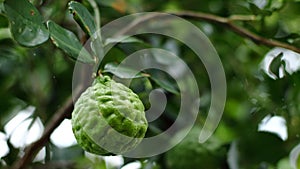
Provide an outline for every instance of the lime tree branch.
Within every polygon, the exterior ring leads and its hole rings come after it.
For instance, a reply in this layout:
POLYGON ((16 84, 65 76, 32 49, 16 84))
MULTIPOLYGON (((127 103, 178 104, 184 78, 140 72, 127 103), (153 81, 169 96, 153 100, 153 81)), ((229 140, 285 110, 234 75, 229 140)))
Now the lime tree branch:
MULTIPOLYGON (((73 110, 73 97, 70 96, 61 107, 55 113, 52 118, 48 123, 42 135, 38 140, 27 147, 26 146, 24 154, 20 159, 15 162, 11 168, 12 169, 22 169, 26 168, 27 165, 32 162, 32 161, 40 150, 46 145, 49 140, 50 136, 54 130, 58 127, 65 118, 70 118, 73 110)), ((78 88, 78 89, 74 91, 74 98, 78 98, 79 94, 82 90, 82 88, 78 88)))
MULTIPOLYGON (((243 37, 250 39, 256 43, 259 44, 265 45, 271 47, 280 47, 288 49, 295 52, 300 53, 300 48, 297 47, 290 44, 278 41, 273 39, 269 39, 258 35, 246 29, 235 24, 236 21, 252 21, 256 20, 255 16, 252 15, 248 16, 238 15, 234 15, 230 17, 222 17, 215 15, 206 13, 187 11, 183 11, 181 12, 177 12, 169 13, 183 18, 195 20, 201 20, 212 23, 224 26, 225 27, 243 37)), ((158 17, 162 17, 163 16, 158 13, 152 13, 139 18, 138 18, 132 22, 128 24, 128 25, 118 32, 117 36, 126 34, 126 33, 130 31, 134 28, 137 27, 150 20, 158 17)))
MULTIPOLYGON (((253 33, 246 29, 235 24, 234 25, 234 21, 238 20, 242 20, 241 19, 240 17, 231 17, 227 18, 205 13, 186 11, 182 11, 184 12, 171 13, 173 14, 184 18, 198 20, 202 20, 210 22, 219 24, 227 27, 234 32, 255 42, 256 43, 265 45, 271 47, 280 47, 288 49, 298 53, 300 53, 300 48, 297 47, 290 44, 285 43, 272 39, 268 39, 253 33)), ((247 20, 247 18, 244 19, 247 20)))

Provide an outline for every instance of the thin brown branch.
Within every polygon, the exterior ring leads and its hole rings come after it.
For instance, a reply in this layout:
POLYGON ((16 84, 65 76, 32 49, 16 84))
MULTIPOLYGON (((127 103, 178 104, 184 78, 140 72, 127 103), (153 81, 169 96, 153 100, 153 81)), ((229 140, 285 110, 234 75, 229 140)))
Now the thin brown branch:
POLYGON ((150 13, 152 14, 145 15, 141 17, 138 18, 130 23, 125 27, 119 31, 113 36, 115 36, 118 37, 116 36, 124 35, 129 32, 133 29, 150 20, 157 17, 161 17, 161 15, 157 13, 150 13))
MULTIPOLYGON (((254 16, 245 16, 237 15, 239 16, 234 15, 228 18, 206 13, 187 11, 181 11, 183 12, 179 12, 169 13, 183 18, 197 20, 201 20, 221 25, 228 28, 232 31, 243 37, 245 37, 253 41, 258 44, 262 44, 271 47, 280 47, 288 49, 295 52, 300 53, 300 48, 297 47, 290 44, 271 39, 266 38, 253 33, 246 29, 235 24, 234 22, 237 21, 252 21, 256 19, 254 16)), ((138 18, 119 31, 116 35, 116 36, 123 35, 135 28, 148 21, 157 17, 161 17, 165 16, 158 13, 151 13, 148 15, 146 15, 142 17, 138 18)))
POLYGON ((229 18, 230 20, 235 21, 256 21, 257 19, 258 18, 254 15, 231 15, 229 18))
POLYGON ((227 27, 231 30, 239 35, 247 38, 250 39, 256 43, 265 45, 271 47, 280 47, 288 49, 295 52, 300 53, 300 48, 297 47, 287 43, 282 42, 272 39, 265 38, 256 34, 255 34, 244 28, 236 25, 233 21, 235 21, 234 18, 229 17, 229 18, 220 17, 218 16, 204 13, 196 12, 185 11, 183 12, 171 13, 177 16, 185 18, 198 20, 202 20, 223 25, 227 27))
MULTIPOLYGON (((34 159, 37 154, 46 144, 49 140, 50 136, 54 130, 58 127, 65 118, 69 118, 71 115, 72 110, 73 112, 73 97, 69 97, 60 109, 57 110, 50 121, 49 120, 48 124, 45 129, 42 136, 38 140, 27 147, 26 147, 24 155, 22 158, 15 162, 11 168, 12 169, 23 169, 34 159)), ((76 96, 80 94, 81 89, 79 89, 74 92, 76 96)))

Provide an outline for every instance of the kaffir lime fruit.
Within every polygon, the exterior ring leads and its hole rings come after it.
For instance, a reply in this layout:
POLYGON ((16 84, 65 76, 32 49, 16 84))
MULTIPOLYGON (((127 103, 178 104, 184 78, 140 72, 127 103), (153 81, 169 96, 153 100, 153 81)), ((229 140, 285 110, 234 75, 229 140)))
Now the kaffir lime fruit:
POLYGON ((143 104, 139 98, 134 92, 124 85, 116 82, 107 76, 102 76, 96 78, 92 85, 83 92, 75 104, 72 116, 72 129, 78 143, 83 149, 91 153, 100 155, 117 154, 121 154, 130 150, 131 150, 137 146, 145 135, 148 125, 145 115, 143 104))

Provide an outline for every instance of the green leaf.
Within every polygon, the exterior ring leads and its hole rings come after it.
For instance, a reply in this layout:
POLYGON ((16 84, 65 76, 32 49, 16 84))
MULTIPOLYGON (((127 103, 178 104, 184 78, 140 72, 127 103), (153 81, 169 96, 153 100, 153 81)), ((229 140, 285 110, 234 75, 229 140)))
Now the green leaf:
POLYGON ((15 148, 10 142, 11 141, 7 141, 7 143, 9 147, 9 153, 4 157, 2 157, 2 158, 8 166, 10 166, 14 163, 16 158, 17 158, 19 153, 20 153, 20 149, 19 148, 15 148))
POLYGON ((179 93, 176 87, 174 87, 172 83, 168 82, 168 81, 163 79, 159 79, 155 77, 150 76, 151 79, 161 87, 169 92, 173 93, 174 94, 178 95, 179 93))
POLYGON ((274 74, 278 79, 279 77, 280 68, 282 65, 282 60, 283 54, 281 51, 281 53, 274 57, 270 64, 269 69, 270 72, 274 74))
POLYGON ((104 57, 104 51, 103 44, 101 40, 101 37, 100 36, 96 36, 93 40, 92 38, 91 44, 91 48, 94 53, 97 57, 98 60, 102 60, 104 57))
POLYGON ((270 5, 270 9, 273 11, 280 10, 281 9, 285 6, 286 2, 285 0, 272 0, 270 5))
POLYGON ((173 93, 174 94, 179 95, 179 91, 175 81, 166 76, 164 75, 166 74, 162 74, 156 71, 153 71, 149 70, 149 72, 147 71, 150 75, 150 79, 153 81, 162 88, 169 92, 173 93))
POLYGON ((38 11, 29 1, 25 0, 6 0, 4 3, 5 11, 9 20, 11 24, 11 31, 13 36, 16 41, 22 45, 30 47, 38 45, 48 40, 49 36, 49 33, 46 27, 43 23, 43 19, 39 12, 38 11))
POLYGON ((9 29, 7 28, 0 28, 0 40, 8 38, 11 38, 11 33, 9 29))
POLYGON ((294 41, 300 38, 300 35, 297 33, 292 33, 288 34, 288 35, 276 38, 276 39, 280 41, 284 41, 288 43, 290 41, 294 41))
POLYGON ((103 72, 106 73, 111 73, 119 77, 120 78, 137 78, 146 77, 150 75, 143 73, 141 73, 137 70, 131 69, 131 68, 120 65, 118 65, 114 63, 109 63, 105 65, 104 68, 103 72), (138 72, 140 73, 137 73, 138 72))
MULTIPOLYGON (((80 3, 73 1, 72 1, 67 5, 69 5, 69 9, 70 11, 73 15, 73 17, 84 31, 92 38, 91 47, 95 55, 97 56, 98 60, 101 60, 102 57, 103 59, 104 51, 101 36, 99 28, 97 28, 96 23, 93 17, 86 7, 80 3)), ((99 18, 99 23, 100 21, 100 16, 99 18)))
POLYGON ((277 168, 280 169, 293 169, 293 167, 291 165, 289 158, 284 158, 280 160, 279 161, 277 164, 277 168))
POLYGON ((85 7, 81 4, 77 2, 73 1, 72 1, 67 5, 69 5, 69 9, 70 11, 73 15, 73 17, 77 22, 80 26, 88 35, 93 36, 93 34, 97 31, 95 22, 92 15, 90 13, 87 9, 86 7, 85 7))
POLYGON ((74 146, 72 146, 64 148, 60 148, 53 146, 51 146, 51 151, 53 152, 52 159, 53 160, 63 160, 67 161, 68 160, 72 160, 80 158, 82 154, 82 148, 80 146, 76 145, 74 146))
POLYGON ((297 162, 297 168, 299 168, 300 166, 300 159, 298 155, 297 162))
POLYGON ((249 3, 250 10, 254 13, 252 14, 265 16, 269 16, 273 13, 270 11, 265 9, 261 9, 258 7, 253 3, 249 3))
POLYGON ((89 53, 83 47, 74 33, 62 27, 51 21, 48 21, 47 24, 50 33, 50 37, 52 41, 57 47, 61 49, 70 56, 71 59, 78 60, 85 63, 94 63, 94 61, 89 53), (77 56, 81 55, 80 56, 80 57, 77 56))
POLYGON ((80 3, 73 1, 72 1, 67 5, 69 5, 69 9, 70 11, 73 15, 73 17, 84 31, 92 38, 91 47, 93 51, 100 61, 104 54, 103 45, 101 39, 100 30, 97 29, 96 23, 93 17, 86 7, 80 3))
MULTIPOLYGON (((128 1, 122 0, 96 0, 97 3, 101 5, 110 7, 114 9, 119 12, 123 13, 127 11, 128 5, 128 3, 127 5, 128 1)), ((130 0, 129 3, 131 2, 130 0)))
POLYGON ((117 43, 143 43, 143 41, 138 39, 134 37, 125 37, 127 38, 123 37, 117 37, 115 38, 107 38, 105 41, 104 45, 112 44, 117 43))
POLYGON ((281 159, 287 155, 288 155, 288 151, 286 150, 284 146, 284 142, 276 135, 272 133, 264 132, 246 132, 248 133, 244 135, 246 136, 241 136, 241 138, 238 143, 239 157, 240 160, 246 162, 244 163, 253 164, 257 164, 263 161, 267 163, 274 164, 275 164, 281 159))
POLYGON ((4 2, 3 4, 2 0, 0 2, 0 14, 3 14, 4 12, 4 2))
MULTIPOLYGON (((0 6, 0 28, 8 28, 9 30, 9 22, 8 18, 4 15, 1 14, 1 3, 0 6)), ((9 34, 11 34, 10 32, 9 34)))

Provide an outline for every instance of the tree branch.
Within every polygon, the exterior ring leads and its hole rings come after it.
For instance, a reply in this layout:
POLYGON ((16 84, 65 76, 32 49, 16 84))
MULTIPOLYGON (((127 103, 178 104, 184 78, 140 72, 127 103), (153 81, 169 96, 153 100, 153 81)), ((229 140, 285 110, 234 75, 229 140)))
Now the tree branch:
MULTIPOLYGON (((12 169, 23 169, 34 159, 37 154, 49 140, 50 136, 54 130, 58 127, 65 118, 67 118, 71 117, 71 113, 73 110, 73 98, 71 95, 66 101, 61 108, 56 111, 52 118, 48 123, 48 124, 45 129, 42 136, 36 141, 27 147, 25 149, 24 157, 23 155, 22 158, 15 162, 11 168, 12 169)), ((81 88, 77 88, 79 89, 74 92, 75 94, 75 98, 77 98, 81 92, 81 88)))
MULTIPOLYGON (((187 11, 181 11, 183 12, 178 12, 170 13, 170 14, 184 18, 188 19, 199 20, 207 21, 208 22, 218 24, 228 28, 232 31, 243 37, 245 37, 253 41, 258 44, 262 44, 271 47, 280 47, 288 49, 295 52, 300 53, 300 48, 297 47, 287 43, 282 42, 272 39, 268 39, 253 33, 246 29, 235 24, 234 25, 234 21, 252 21, 256 19, 254 16, 245 16, 237 15, 239 16, 234 15, 228 18, 210 14, 206 13, 187 11)), ((122 35, 123 35, 130 31, 134 28, 152 19, 154 19, 158 17, 162 17, 163 16, 156 13, 151 13, 153 14, 146 15, 142 17, 138 18, 119 31, 117 35, 115 36, 122 35)))
MULTIPOLYGON (((271 47, 280 47, 288 49, 295 52, 300 53, 300 48, 294 46, 290 44, 285 43, 272 39, 268 39, 261 36, 257 35, 242 27, 238 26, 233 23, 234 20, 235 22, 235 17, 226 18, 204 13, 187 11, 183 11, 185 12, 171 13, 173 14, 180 17, 198 20, 202 20, 223 25, 227 27, 234 32, 255 42, 256 43, 265 45, 271 47)), ((241 20, 238 17, 237 20, 241 20)))

